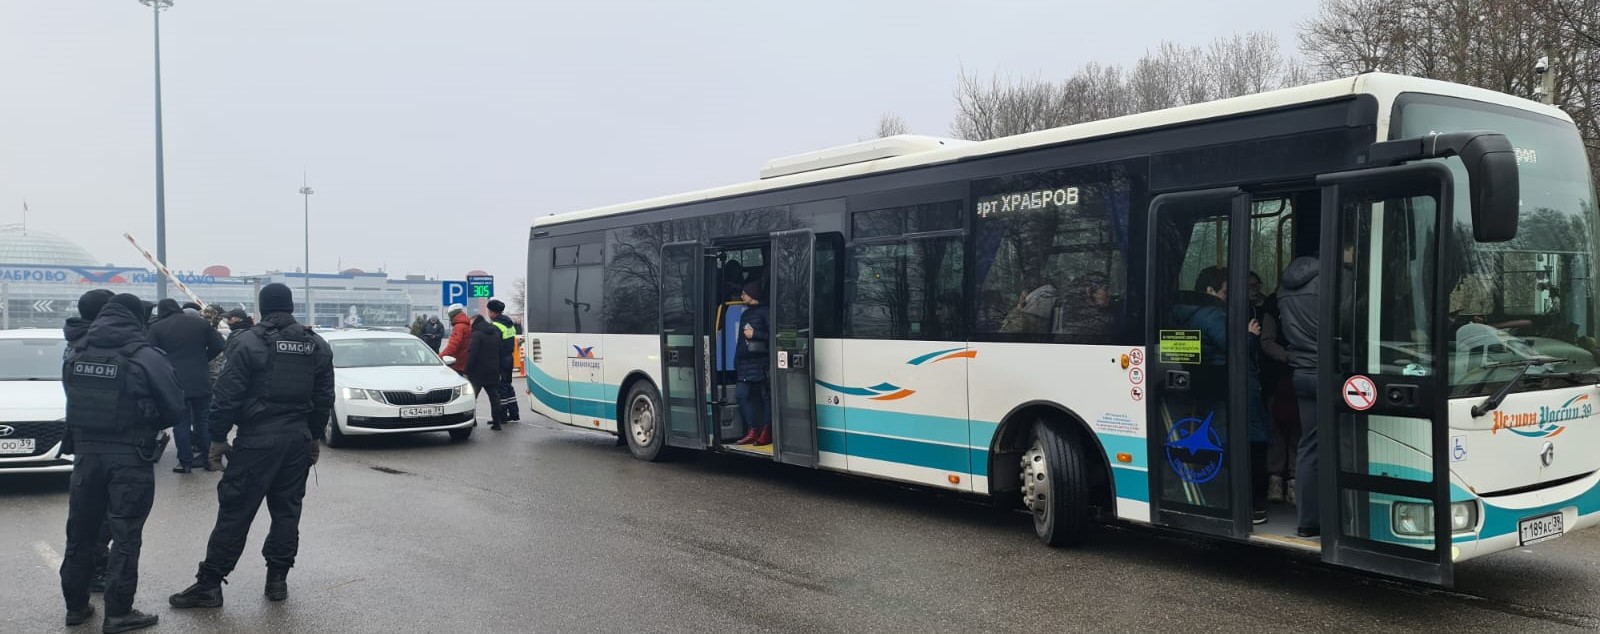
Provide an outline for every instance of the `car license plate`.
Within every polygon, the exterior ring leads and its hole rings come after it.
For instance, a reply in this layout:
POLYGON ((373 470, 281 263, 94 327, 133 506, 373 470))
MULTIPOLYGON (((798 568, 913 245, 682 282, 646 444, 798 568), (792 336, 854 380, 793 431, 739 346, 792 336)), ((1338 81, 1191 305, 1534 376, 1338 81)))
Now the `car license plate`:
POLYGON ((435 417, 444 415, 444 408, 441 406, 412 406, 410 407, 400 407, 400 417, 408 419, 435 417))
POLYGON ((1550 540, 1562 536, 1564 532, 1564 515, 1560 512, 1521 520, 1519 524, 1519 530, 1521 545, 1528 545, 1550 540))
POLYGON ((36 439, 28 438, 9 438, 7 439, 0 439, 0 455, 28 455, 36 452, 36 439))

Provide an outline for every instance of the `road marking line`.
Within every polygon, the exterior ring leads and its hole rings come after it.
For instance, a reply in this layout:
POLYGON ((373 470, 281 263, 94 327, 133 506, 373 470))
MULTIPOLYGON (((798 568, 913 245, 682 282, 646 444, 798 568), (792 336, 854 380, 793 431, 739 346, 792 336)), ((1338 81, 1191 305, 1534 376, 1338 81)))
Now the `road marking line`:
POLYGON ((59 570, 63 562, 62 558, 50 545, 43 541, 38 541, 33 544, 34 549, 43 561, 53 569, 59 570))

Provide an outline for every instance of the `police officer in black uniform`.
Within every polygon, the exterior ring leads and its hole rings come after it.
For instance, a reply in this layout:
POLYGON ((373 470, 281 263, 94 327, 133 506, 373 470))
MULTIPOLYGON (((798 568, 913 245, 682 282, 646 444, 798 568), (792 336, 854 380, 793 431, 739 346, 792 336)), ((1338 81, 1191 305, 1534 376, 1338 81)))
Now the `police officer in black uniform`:
MULTIPOLYGON (((90 328, 102 309, 116 294, 106 289, 94 289, 83 294, 77 304, 79 316, 66 318, 63 333, 67 345, 63 352, 63 364, 74 354, 87 347, 87 336, 90 328)), ((109 523, 102 523, 99 535, 93 547, 93 576, 89 586, 91 593, 103 593, 105 585, 105 574, 109 559, 109 548, 111 537, 109 523)), ((58 456, 73 454, 74 443, 69 429, 63 440, 58 456)))
POLYGON ((287 598, 287 573, 294 563, 298 547, 298 528, 309 469, 316 461, 334 401, 334 374, 331 349, 325 341, 294 320, 292 292, 286 285, 273 283, 263 288, 258 299, 263 321, 229 342, 223 368, 213 388, 214 400, 211 411, 212 459, 229 456, 218 490, 219 512, 204 561, 198 566, 197 583, 168 599, 173 608, 219 608, 223 602, 221 584, 242 555, 251 523, 265 498, 272 522, 262 551, 268 570, 265 588, 268 600, 281 601, 287 598), (238 433, 231 449, 225 440, 236 421, 238 433))
POLYGON ((67 395, 67 421, 76 457, 72 475, 64 561, 60 571, 67 612, 65 622, 69 627, 87 622, 95 612, 88 598, 102 523, 109 525, 113 543, 106 572, 104 633, 124 632, 156 625, 158 618, 133 609, 143 528, 154 499, 154 463, 159 460, 166 444, 166 434, 156 435, 186 416, 184 396, 175 373, 163 354, 146 340, 141 300, 131 294, 120 294, 102 308, 84 338, 82 347, 71 349, 62 371, 67 395))

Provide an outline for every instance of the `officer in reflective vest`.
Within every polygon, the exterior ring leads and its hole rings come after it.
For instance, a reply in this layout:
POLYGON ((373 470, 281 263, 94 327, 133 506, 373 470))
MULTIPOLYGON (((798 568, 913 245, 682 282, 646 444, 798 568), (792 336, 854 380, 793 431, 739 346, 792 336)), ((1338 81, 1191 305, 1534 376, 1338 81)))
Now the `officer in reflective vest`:
POLYGON ((500 382, 500 401, 498 405, 505 413, 505 421, 516 422, 520 420, 520 406, 512 384, 516 350, 516 336, 520 334, 521 327, 504 314, 505 304, 496 298, 486 303, 492 324, 501 332, 502 338, 499 353, 501 361, 500 382))
POLYGON ((218 517, 194 585, 168 599, 173 608, 214 608, 223 605, 221 585, 242 554, 251 524, 264 499, 273 520, 262 551, 268 569, 265 593, 270 601, 287 599, 287 573, 294 563, 298 548, 298 527, 309 468, 315 464, 334 402, 334 371, 329 344, 293 319, 292 291, 285 285, 273 283, 261 289, 258 305, 264 316, 261 323, 238 335, 226 348, 224 365, 213 388, 214 401, 211 409, 212 459, 228 458, 218 489, 218 517), (238 432, 231 448, 225 439, 236 425, 238 432))
POLYGON ((65 553, 60 573, 68 627, 86 623, 95 613, 89 597, 102 523, 108 524, 114 545, 106 565, 103 632, 124 632, 156 625, 158 617, 133 610, 143 527, 154 500, 154 463, 161 458, 167 435, 158 433, 186 416, 184 395, 175 372, 162 353, 146 340, 142 302, 135 296, 121 293, 101 308, 80 346, 71 349, 62 369, 67 399, 67 422, 75 456, 70 492, 65 553))

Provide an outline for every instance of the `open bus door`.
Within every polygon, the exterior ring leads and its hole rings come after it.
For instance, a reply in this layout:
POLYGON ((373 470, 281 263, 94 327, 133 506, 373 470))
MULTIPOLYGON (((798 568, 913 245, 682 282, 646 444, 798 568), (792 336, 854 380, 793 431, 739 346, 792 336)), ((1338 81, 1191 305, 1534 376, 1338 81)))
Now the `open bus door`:
POLYGON ((815 238, 810 230, 774 232, 771 244, 771 272, 772 288, 768 294, 774 354, 769 357, 772 394, 772 417, 776 461, 814 467, 818 461, 818 455, 814 369, 813 291, 815 238))
POLYGON ((660 305, 660 330, 662 359, 661 390, 668 428, 665 437, 667 446, 705 449, 707 437, 705 415, 708 392, 702 370, 705 353, 703 307, 705 303, 704 278, 704 248, 697 241, 666 244, 662 249, 660 305))
POLYGON ((1152 201, 1149 211, 1148 251, 1152 259, 1148 273, 1146 374, 1151 510, 1153 523, 1216 535, 1243 538, 1251 531, 1250 449, 1247 433, 1250 383, 1246 363, 1231 362, 1248 358, 1250 337, 1243 336, 1249 325, 1248 288, 1251 198, 1237 187, 1161 195, 1152 201), (1225 262, 1229 292, 1226 302, 1193 288, 1202 269, 1225 262), (1226 337, 1226 348, 1215 345, 1218 337, 1226 337))
POLYGON ((1447 322, 1444 253, 1451 227, 1452 175, 1444 165, 1428 162, 1327 175, 1319 179, 1322 190, 1318 383, 1317 387, 1318 487, 1324 562, 1442 586, 1453 583, 1452 521, 1467 523, 1451 506, 1447 365, 1447 322))

